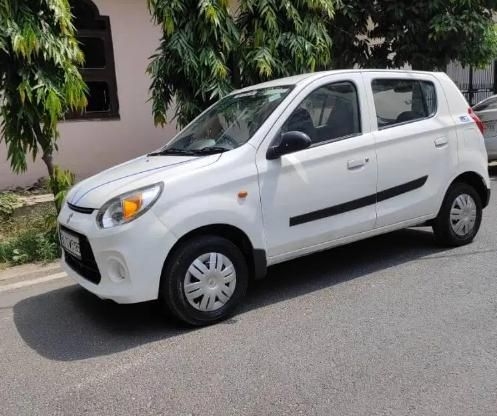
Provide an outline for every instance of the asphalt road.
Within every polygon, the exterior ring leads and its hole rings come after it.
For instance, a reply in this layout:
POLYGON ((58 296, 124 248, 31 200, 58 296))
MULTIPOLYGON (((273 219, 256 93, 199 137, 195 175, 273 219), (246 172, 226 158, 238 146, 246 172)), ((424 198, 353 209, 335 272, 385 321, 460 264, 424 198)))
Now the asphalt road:
POLYGON ((477 239, 472 245, 451 250, 437 247, 428 229, 406 230, 333 250, 278 266, 270 270, 269 278, 253 286, 243 309, 230 321, 211 327, 193 330, 183 328, 161 316, 155 303, 123 306, 101 301, 64 279, 0 294, 0 415, 84 414, 189 415, 493 415, 497 414, 497 169, 493 167, 493 196, 477 239))

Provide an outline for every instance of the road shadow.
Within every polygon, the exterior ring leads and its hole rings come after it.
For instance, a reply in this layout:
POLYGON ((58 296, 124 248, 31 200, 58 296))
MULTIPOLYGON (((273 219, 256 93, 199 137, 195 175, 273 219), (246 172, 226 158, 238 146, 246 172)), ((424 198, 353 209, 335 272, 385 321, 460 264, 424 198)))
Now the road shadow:
MULTIPOLYGON (((116 353, 158 340, 162 340, 195 330, 183 326, 169 317, 165 316, 156 302, 133 305, 119 305, 109 301, 103 301, 75 285, 22 300, 14 306, 14 321, 19 333, 26 344, 48 359, 63 361, 79 360, 116 353)), ((408 229, 315 254, 270 268, 267 278, 252 285, 239 314, 325 288, 359 277, 367 278, 371 273, 431 255, 455 255, 436 245, 431 232, 426 229, 408 229)), ((224 324, 236 324, 237 316, 224 324)))
POLYGON ((22 300, 13 307, 14 321, 20 335, 26 343, 44 357, 55 360, 68 361, 78 360, 110 354, 132 348, 141 344, 166 337, 178 335, 182 332, 181 328, 165 324, 159 305, 153 302, 131 305, 118 305, 111 301, 103 301, 76 284, 22 300))

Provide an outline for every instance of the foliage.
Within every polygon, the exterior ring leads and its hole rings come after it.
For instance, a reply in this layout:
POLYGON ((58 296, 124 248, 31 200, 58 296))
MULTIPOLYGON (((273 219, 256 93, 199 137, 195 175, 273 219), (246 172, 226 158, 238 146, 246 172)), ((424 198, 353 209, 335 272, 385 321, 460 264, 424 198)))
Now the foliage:
POLYGON ((326 21, 332 21, 335 1, 324 0, 316 1, 303 0, 299 1, 278 1, 245 0, 240 2, 239 14, 236 21, 242 37, 238 55, 235 56, 236 62, 232 69, 240 65, 242 69, 242 77, 243 85, 248 85, 275 78, 312 71, 325 68, 331 63, 330 47, 332 43, 327 31, 326 21))
POLYGON ((64 201, 68 191, 74 185, 75 181, 75 175, 68 170, 63 170, 56 166, 54 168, 54 173, 50 181, 50 187, 53 191, 55 198, 55 203, 58 213, 61 209, 64 201))
POLYGON ((27 230, 14 239, 0 243, 0 263, 8 263, 13 265, 17 265, 35 262, 48 262, 56 260, 61 256, 58 247, 58 242, 53 233, 43 232, 36 232, 31 230, 27 230))
POLYGON ((330 63, 331 39, 327 32, 326 22, 331 20, 336 0, 297 0, 293 1, 267 0, 239 0, 239 10, 230 9, 228 0, 148 0, 149 7, 155 20, 162 28, 161 44, 147 70, 153 79, 151 87, 155 124, 164 124, 167 120, 167 112, 175 105, 178 124, 185 125, 195 116, 215 101, 233 89, 277 77, 307 72, 327 67, 330 63))
POLYGON ((57 122, 69 111, 78 111, 86 106, 86 87, 77 68, 83 62, 83 55, 79 48, 71 20, 72 16, 68 0, 0 0, 0 109, 1 127, 0 140, 5 140, 8 152, 7 156, 14 172, 20 173, 27 169, 27 154, 36 159, 40 148, 51 178, 54 174, 52 156, 57 147, 56 141, 58 137, 57 122))
POLYGON ((0 228, 0 263, 6 263, 13 265, 28 263, 37 261, 46 262, 53 261, 60 257, 60 251, 56 228, 56 214, 54 206, 42 208, 38 207, 30 213, 22 217, 15 217, 1 223, 0 228))
POLYGON ((333 40, 332 54, 335 68, 351 67, 356 64, 365 67, 401 67, 409 63, 415 69, 444 70, 451 60, 459 60, 463 65, 468 64, 479 66, 487 64, 497 56, 497 34, 491 11, 497 8, 497 0, 421 0, 417 1, 381 0, 370 2, 352 0, 339 4, 334 21, 328 26, 333 40))
POLYGON ((0 195, 0 220, 6 220, 12 216, 16 208, 20 205, 20 201, 19 197, 15 194, 10 192, 2 192, 0 195))

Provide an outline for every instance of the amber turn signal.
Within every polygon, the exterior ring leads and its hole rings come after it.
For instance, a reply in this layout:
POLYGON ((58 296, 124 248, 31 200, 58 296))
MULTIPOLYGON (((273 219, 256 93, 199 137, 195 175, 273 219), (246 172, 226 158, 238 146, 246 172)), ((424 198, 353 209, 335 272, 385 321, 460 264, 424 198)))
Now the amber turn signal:
POLYGON ((140 209, 142 205, 142 198, 141 194, 139 195, 132 197, 134 198, 129 198, 122 200, 122 206, 123 216, 126 220, 134 216, 140 209))

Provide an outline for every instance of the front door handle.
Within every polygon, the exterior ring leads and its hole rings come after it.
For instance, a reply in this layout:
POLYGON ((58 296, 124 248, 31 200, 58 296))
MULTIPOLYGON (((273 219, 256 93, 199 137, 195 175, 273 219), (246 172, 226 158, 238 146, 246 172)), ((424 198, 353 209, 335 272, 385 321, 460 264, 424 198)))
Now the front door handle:
POLYGON ((444 147, 448 144, 448 140, 447 137, 440 137, 434 140, 434 142, 435 146, 438 148, 444 147))
POLYGON ((347 164, 348 169, 351 170, 360 168, 364 166, 369 162, 369 158, 366 158, 362 159, 353 159, 348 161, 347 164))

